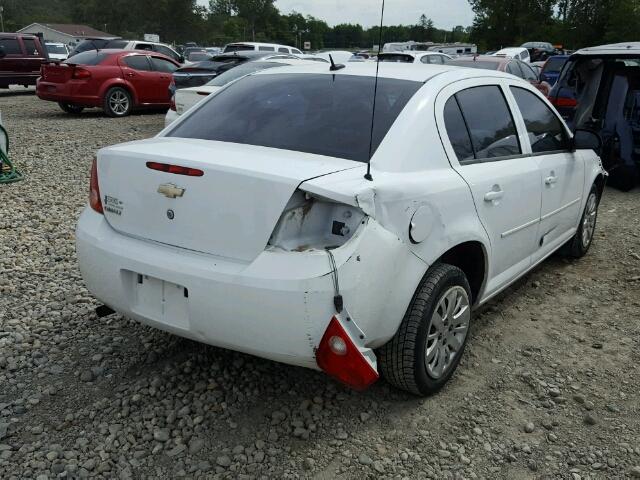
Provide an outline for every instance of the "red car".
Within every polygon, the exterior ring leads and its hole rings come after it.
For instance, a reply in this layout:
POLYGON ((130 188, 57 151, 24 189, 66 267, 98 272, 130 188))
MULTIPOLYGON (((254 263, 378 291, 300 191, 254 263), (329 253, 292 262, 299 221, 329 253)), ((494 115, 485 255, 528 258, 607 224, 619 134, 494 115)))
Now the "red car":
POLYGON ((145 107, 160 107, 169 108, 170 100, 168 89, 173 73, 180 65, 172 59, 161 54, 147 51, 117 50, 106 49, 85 51, 62 62, 48 62, 41 67, 41 76, 38 80, 36 92, 39 98, 57 102, 65 112, 77 114, 87 107, 101 107, 107 115, 114 117, 127 116, 134 108, 145 107))
POLYGON ((460 57, 447 62, 447 66, 457 66, 482 69, 495 70, 510 73, 529 82, 538 89, 547 97, 551 89, 551 85, 545 81, 541 81, 538 74, 534 72, 530 65, 520 60, 502 56, 482 55, 475 55, 477 56, 460 57))

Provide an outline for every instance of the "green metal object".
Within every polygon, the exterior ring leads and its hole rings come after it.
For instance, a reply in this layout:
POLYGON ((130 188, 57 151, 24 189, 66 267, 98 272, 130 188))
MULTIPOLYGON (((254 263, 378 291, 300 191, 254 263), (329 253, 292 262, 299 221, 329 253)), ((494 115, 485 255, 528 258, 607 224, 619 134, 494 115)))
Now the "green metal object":
POLYGON ((20 181, 25 177, 18 171, 8 157, 9 145, 9 137, 4 127, 0 123, 0 184, 10 183, 20 181))

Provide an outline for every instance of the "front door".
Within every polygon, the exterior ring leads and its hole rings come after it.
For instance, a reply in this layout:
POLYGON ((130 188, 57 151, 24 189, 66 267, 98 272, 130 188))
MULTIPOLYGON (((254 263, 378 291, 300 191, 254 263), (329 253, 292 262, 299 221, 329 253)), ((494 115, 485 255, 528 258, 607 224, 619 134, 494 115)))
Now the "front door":
POLYGON ((570 151, 569 136, 565 127, 557 116, 542 99, 529 90, 513 86, 509 88, 518 106, 526 128, 532 154, 538 164, 540 185, 542 193, 540 216, 541 220, 538 236, 538 244, 532 260, 536 262, 551 253, 574 234, 579 220, 584 180, 584 163, 579 154, 570 151))
POLYGON ((539 167, 536 159, 524 154, 514 120, 500 85, 484 85, 460 90, 448 98, 444 107, 444 121, 453 153, 452 165, 467 183, 472 193, 479 217, 490 239, 492 252, 486 290, 486 295, 491 295, 529 268, 537 234, 540 214, 541 190, 539 179, 539 167))

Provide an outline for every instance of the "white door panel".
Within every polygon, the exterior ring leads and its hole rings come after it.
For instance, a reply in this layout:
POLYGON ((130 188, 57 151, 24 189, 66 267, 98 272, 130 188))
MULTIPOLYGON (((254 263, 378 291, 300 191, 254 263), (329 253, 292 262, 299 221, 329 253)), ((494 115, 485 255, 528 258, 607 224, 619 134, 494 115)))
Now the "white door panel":
POLYGON ((567 152, 536 156, 539 163, 542 196, 541 211, 541 219, 539 235, 539 247, 533 258, 534 263, 548 254, 553 249, 557 248, 557 240, 576 228, 580 214, 580 210, 582 202, 582 192, 584 180, 584 164, 582 159, 579 155, 567 152))
POLYGON ((540 197, 541 193, 537 160, 531 157, 517 158, 459 166, 456 169, 469 184, 480 219, 489 236, 494 254, 490 268, 486 293, 490 294, 528 268, 530 264, 530 257, 536 249, 536 242, 540 213, 540 197))

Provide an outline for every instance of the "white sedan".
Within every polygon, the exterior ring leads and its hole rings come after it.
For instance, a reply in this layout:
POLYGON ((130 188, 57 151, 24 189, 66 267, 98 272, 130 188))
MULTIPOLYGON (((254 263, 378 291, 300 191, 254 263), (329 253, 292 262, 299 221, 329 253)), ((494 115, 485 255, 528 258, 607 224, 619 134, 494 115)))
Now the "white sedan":
POLYGON ((205 343, 295 365, 319 369, 356 389, 366 388, 382 374, 390 384, 422 396, 439 390, 456 370, 473 324, 472 312, 559 249, 576 258, 585 254, 591 245, 606 174, 592 148, 598 148, 598 137, 584 130, 573 136, 546 98, 526 82, 499 72, 430 65, 381 64, 373 115, 376 63, 357 63, 332 72, 327 65, 273 68, 243 78, 202 102, 154 138, 100 149, 92 167, 90 200, 77 225, 77 255, 86 286, 105 306, 140 322, 205 343))
POLYGON ((291 65, 312 65, 315 63, 310 60, 300 60, 293 58, 279 59, 275 58, 266 60, 248 62, 226 71, 204 85, 196 87, 177 89, 172 99, 172 104, 165 117, 165 127, 177 120, 184 113, 198 103, 210 95, 218 91, 230 83, 250 74, 258 71, 276 67, 281 67, 291 65))

